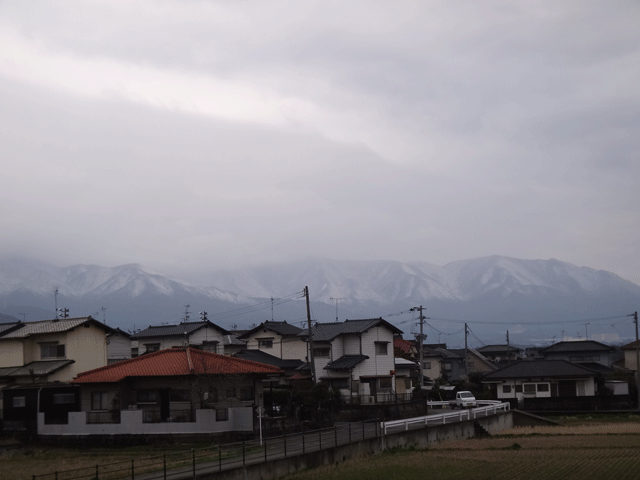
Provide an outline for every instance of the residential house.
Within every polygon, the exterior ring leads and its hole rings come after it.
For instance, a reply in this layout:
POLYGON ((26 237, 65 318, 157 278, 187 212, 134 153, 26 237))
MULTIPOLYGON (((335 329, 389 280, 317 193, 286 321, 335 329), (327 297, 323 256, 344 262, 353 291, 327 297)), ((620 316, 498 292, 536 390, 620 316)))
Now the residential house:
POLYGON ((278 377, 281 373, 279 368, 255 362, 204 351, 193 347, 174 347, 133 358, 79 374, 71 383, 79 389, 79 410, 69 413, 65 422, 47 423, 45 413, 38 413, 38 434, 43 435, 106 435, 185 434, 235 432, 253 432, 254 418, 262 404, 263 380, 271 376, 278 377))
POLYGON ((302 329, 285 321, 266 321, 238 336, 238 339, 246 341, 246 349, 253 350, 259 350, 282 359, 301 360, 307 358, 307 344, 300 336, 302 329))
POLYGON ((173 325, 150 326, 145 329, 135 333, 133 340, 137 341, 137 350, 132 351, 132 357, 178 346, 189 346, 215 353, 224 354, 225 336, 230 333, 209 320, 195 322, 184 322, 173 325))
POLYGON ((540 354, 547 360, 565 360, 574 363, 597 363, 610 368, 617 358, 617 349, 599 342, 591 340, 582 340, 580 341, 562 341, 541 349, 540 354))
POLYGON ((482 382, 490 387, 493 398, 500 400, 515 399, 521 406, 525 398, 581 397, 596 395, 596 384, 595 379, 597 372, 583 366, 575 364, 563 359, 556 360, 522 360, 485 375, 482 382))
POLYGON ((505 366, 508 364, 513 363, 523 358, 523 354, 522 350, 511 345, 506 344, 504 345, 486 345, 476 349, 483 356, 497 365, 505 366))
POLYGON ((417 386, 417 382, 419 375, 419 364, 411 360, 401 357, 395 357, 395 391, 397 395, 404 395, 403 399, 409 399, 413 390, 414 386, 417 386))
MULTIPOLYGON (((423 365, 424 385, 430 385, 437 379, 442 378, 444 373, 443 366, 443 359, 448 356, 448 352, 438 349, 423 347, 423 365)), ((451 371, 451 362, 446 366, 451 371)), ((447 361, 452 362, 453 360, 450 359, 447 361)))
POLYGON ((238 337, 246 332, 246 330, 229 330, 227 335, 225 335, 224 340, 224 355, 233 355, 238 352, 246 348, 247 341, 238 339, 238 337))
POLYGON ((298 374, 298 370, 305 362, 298 359, 282 359, 273 355, 268 354, 261 350, 243 349, 233 354, 233 357, 252 361, 276 367, 282 370, 283 376, 279 379, 282 383, 286 383, 287 378, 291 377, 298 374))
POLYGON ((131 358, 132 348, 131 339, 132 337, 129 333, 125 332, 119 328, 117 328, 107 335, 107 359, 109 364, 124 360, 131 358))
POLYGON ((469 349, 449 349, 450 352, 456 355, 460 358, 459 362, 461 362, 458 369, 459 377, 454 378, 450 378, 450 380, 456 380, 472 374, 482 374, 494 371, 498 368, 496 365, 475 349, 467 348, 469 349))
POLYGON ((107 335, 114 333, 113 329, 89 316, 83 317, 27 322, 22 322, 0 332, 0 385, 5 386, 15 383, 69 382, 81 372, 107 365, 107 335))
POLYGON ((624 352, 624 368, 637 372, 638 369, 637 364, 637 360, 640 350, 640 341, 634 341, 628 344, 627 344, 622 347, 622 351, 624 352))
POLYGON ((419 358, 419 353, 415 343, 405 339, 400 336, 396 336, 394 339, 394 352, 396 357, 401 357, 414 360, 419 358))
POLYGON ((392 399, 398 388, 395 376, 395 359, 393 349, 394 335, 403 333, 398 328, 381 318, 348 321, 342 322, 313 324, 311 339, 306 330, 300 336, 313 344, 313 368, 316 380, 338 390, 344 400, 349 402, 372 403, 388 401, 392 399))

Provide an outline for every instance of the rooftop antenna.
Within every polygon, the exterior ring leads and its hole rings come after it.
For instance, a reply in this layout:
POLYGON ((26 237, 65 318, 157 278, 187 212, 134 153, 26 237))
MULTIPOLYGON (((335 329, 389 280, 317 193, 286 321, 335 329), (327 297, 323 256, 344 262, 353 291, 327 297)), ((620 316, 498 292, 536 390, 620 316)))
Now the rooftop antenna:
POLYGON ((54 293, 55 309, 55 318, 59 317, 58 316, 57 298, 58 293, 58 289, 57 286, 53 292, 54 293))
POLYGON ((185 312, 184 321, 185 323, 188 322, 189 318, 189 314, 188 307, 189 309, 190 305, 185 305, 185 312))
POLYGON ((107 308, 103 306, 101 308, 103 315, 103 322, 106 326, 106 310, 107 308))
POLYGON ((200 312, 198 313, 200 313, 200 317, 201 321, 205 322, 208 321, 207 314, 208 316, 208 312, 204 311, 200 312))
POLYGON ((336 322, 338 322, 338 301, 346 298, 340 297, 330 297, 330 300, 335 300, 336 304, 336 322))
POLYGON ((18 314, 23 316, 23 322, 26 322, 26 314, 28 313, 21 312, 17 312, 18 314))
POLYGON ((274 298, 272 295, 271 300, 271 320, 273 323, 274 319, 274 310, 273 312, 274 304, 274 298))

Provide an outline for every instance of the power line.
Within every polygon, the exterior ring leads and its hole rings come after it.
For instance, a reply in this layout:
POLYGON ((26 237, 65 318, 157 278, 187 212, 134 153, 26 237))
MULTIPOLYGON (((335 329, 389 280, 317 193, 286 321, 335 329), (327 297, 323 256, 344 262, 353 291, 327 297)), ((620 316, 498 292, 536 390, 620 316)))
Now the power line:
POLYGON ((536 325, 559 324, 583 324, 590 322, 606 321, 624 318, 626 315, 618 315, 616 316, 584 319, 568 320, 538 321, 523 321, 515 320, 507 322, 491 321, 482 321, 475 320, 475 321, 455 319, 450 319, 434 317, 431 317, 431 320, 451 322, 454 323, 472 323, 478 325, 503 325, 507 326, 512 325, 536 325))

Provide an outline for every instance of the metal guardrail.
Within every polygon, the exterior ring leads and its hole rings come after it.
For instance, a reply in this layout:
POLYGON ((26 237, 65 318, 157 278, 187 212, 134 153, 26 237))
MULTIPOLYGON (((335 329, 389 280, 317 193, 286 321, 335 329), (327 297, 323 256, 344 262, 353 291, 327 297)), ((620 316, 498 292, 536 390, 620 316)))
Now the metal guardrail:
POLYGON ((286 458, 380 436, 379 420, 354 423, 340 424, 330 428, 243 442, 214 446, 206 448, 188 450, 141 458, 108 464, 103 464, 33 476, 31 480, 112 480, 121 479, 142 480, 192 478, 200 474, 212 473, 276 459, 286 458))
MULTIPOLYGON (((510 411, 510 404, 497 401, 478 400, 477 403, 484 406, 468 409, 463 409, 448 413, 438 414, 386 422, 381 422, 380 426, 383 433, 384 434, 439 425, 485 417, 499 413, 510 411)), ((433 402, 436 403, 449 403, 447 402, 433 402)))

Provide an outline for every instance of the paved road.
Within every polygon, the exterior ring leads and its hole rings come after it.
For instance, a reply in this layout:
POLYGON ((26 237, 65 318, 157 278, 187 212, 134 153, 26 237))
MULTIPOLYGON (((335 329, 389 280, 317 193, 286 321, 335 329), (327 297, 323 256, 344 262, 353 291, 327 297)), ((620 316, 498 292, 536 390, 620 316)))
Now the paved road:
MULTIPOLYGON (((221 447, 220 457, 215 449, 207 450, 206 457, 203 451, 195 452, 195 471, 196 475, 208 474, 238 468, 244 465, 252 465, 267 461, 303 454, 376 437, 380 432, 379 426, 375 423, 339 423, 334 428, 264 439, 262 444, 257 440, 221 447)), ((135 474, 135 480, 146 480, 161 479, 180 480, 194 477, 193 459, 185 459, 184 465, 174 468, 168 467, 166 473, 161 463, 157 465, 159 470, 151 473, 135 474)))

